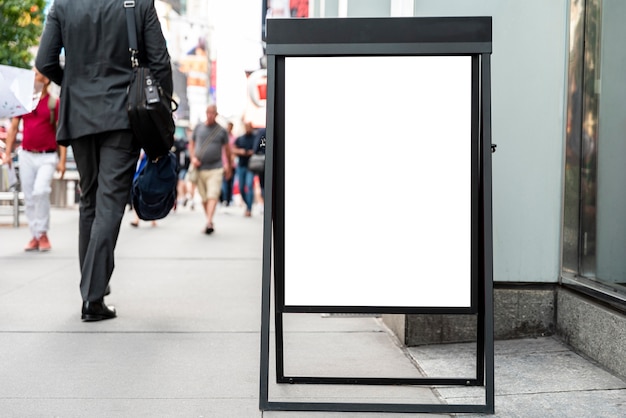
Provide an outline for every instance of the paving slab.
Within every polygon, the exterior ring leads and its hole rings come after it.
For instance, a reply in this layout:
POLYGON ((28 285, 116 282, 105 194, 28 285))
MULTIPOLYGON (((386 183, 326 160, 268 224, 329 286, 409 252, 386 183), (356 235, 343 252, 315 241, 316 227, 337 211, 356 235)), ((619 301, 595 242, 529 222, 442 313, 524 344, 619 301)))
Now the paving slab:
MULTIPOLYGON (((107 302, 116 306, 120 315, 116 319, 92 323, 81 323, 77 242, 78 210, 53 208, 50 235, 53 248, 49 253, 25 253, 22 248, 29 238, 28 228, 0 224, 0 417, 261 417, 265 418, 451 416, 446 414, 358 413, 339 412, 259 411, 262 246, 263 218, 257 214, 245 219, 242 207, 220 207, 215 219, 216 233, 210 236, 203 234, 204 216, 198 209, 181 208, 153 226, 143 221, 137 229, 130 226, 132 211, 125 214, 116 251, 116 265, 107 302)), ((403 348, 377 316, 310 314, 284 314, 285 368, 291 374, 342 377, 384 377, 455 376, 474 373, 474 345, 466 344, 403 348)), ((496 417, 626 417, 626 383, 574 352, 554 338, 496 342, 496 417)), ((269 401, 437 404, 481 404, 480 388, 456 387, 345 385, 291 385, 275 383, 274 337, 271 333, 269 401)))
MULTIPOLYGON (((598 417, 617 418, 626 416, 626 383, 587 359, 577 354, 553 336, 495 342, 495 356, 494 361, 496 417, 598 417)), ((410 347, 408 351, 426 375, 435 377, 475 375, 476 344, 463 343, 410 347)), ((484 402, 484 389, 480 387, 452 387, 438 386, 437 391, 449 403, 465 403, 470 404, 484 402)))
MULTIPOLYGON (((5 383, 0 386, 0 409, 4 416, 140 416, 211 416, 220 417, 305 416, 309 413, 280 411, 262 413, 258 408, 259 391, 262 242, 262 217, 244 218, 242 208, 220 208, 216 217, 216 233, 210 236, 202 234, 203 213, 186 209, 157 222, 156 228, 143 221, 137 229, 129 226, 134 214, 125 214, 116 251, 116 264, 107 303, 117 306, 119 318, 89 324, 80 321, 79 273, 76 249, 78 210, 54 209, 50 236, 54 249, 48 253, 24 253, 21 242, 28 239, 28 228, 1 228, 0 257, 4 279, 0 281, 0 368, 5 383)), ((318 314, 285 315, 287 367, 295 373, 357 374, 372 377, 381 372, 392 377, 415 376, 420 374, 377 317, 347 317, 318 314)), ((282 399, 357 402, 385 401, 400 402, 439 401, 431 389, 418 387, 366 387, 315 385, 273 385, 271 391, 282 399)))

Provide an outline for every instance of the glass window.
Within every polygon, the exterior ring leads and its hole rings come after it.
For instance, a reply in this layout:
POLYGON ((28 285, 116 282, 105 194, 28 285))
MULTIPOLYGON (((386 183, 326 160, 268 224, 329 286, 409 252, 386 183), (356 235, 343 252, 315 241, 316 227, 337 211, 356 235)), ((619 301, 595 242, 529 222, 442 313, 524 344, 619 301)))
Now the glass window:
POLYGON ((622 44, 626 36, 626 2, 618 0, 570 0, 570 40, 566 142, 563 243, 563 282, 626 301, 626 167, 623 160, 626 155, 626 78, 623 73, 626 63, 626 51, 622 44))

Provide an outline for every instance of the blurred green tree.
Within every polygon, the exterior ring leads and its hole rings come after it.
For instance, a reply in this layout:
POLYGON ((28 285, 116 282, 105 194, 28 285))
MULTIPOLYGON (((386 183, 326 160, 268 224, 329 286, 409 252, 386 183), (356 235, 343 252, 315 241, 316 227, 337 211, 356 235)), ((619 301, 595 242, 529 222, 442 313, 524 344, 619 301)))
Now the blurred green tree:
POLYGON ((39 43, 39 39, 43 29, 45 0, 0 0, 0 64, 8 65, 23 68, 32 68, 33 53, 31 48, 39 43))

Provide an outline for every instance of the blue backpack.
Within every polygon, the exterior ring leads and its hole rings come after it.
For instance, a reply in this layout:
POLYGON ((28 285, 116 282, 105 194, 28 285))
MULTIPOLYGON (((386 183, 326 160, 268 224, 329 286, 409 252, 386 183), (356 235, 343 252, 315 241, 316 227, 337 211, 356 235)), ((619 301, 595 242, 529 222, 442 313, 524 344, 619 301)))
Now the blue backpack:
POLYGON ((139 218, 143 220, 157 220, 166 217, 174 206, 176 199, 176 189, 178 178, 176 157, 171 151, 168 154, 155 160, 147 160, 145 164, 141 165, 134 179, 131 192, 133 206, 139 218))

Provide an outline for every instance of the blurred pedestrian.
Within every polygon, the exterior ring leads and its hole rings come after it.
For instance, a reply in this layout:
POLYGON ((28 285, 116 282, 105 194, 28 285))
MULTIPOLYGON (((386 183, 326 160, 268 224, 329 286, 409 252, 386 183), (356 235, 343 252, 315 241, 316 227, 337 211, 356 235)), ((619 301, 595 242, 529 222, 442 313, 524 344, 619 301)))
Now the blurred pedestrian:
MULTIPOLYGON (((260 154, 265 155, 266 145, 266 128, 259 128, 256 133, 255 142, 253 148, 255 154, 260 154)), ((259 189, 258 198, 257 200, 258 210, 261 215, 264 213, 265 181, 265 170, 257 173, 259 189)))
MULTIPOLYGON (((257 130, 257 131, 253 148, 255 154, 265 154, 266 144, 266 128, 261 128, 257 130)), ((257 174, 261 191, 261 198, 264 199, 265 179, 265 171, 257 174)))
POLYGON ((198 171, 198 179, 197 186, 201 199, 206 218, 205 234, 210 234, 214 233, 214 226, 213 219, 218 200, 220 196, 223 177, 229 178, 232 174, 232 168, 230 164, 232 158, 227 131, 217 123, 216 118, 218 114, 216 105, 209 105, 206 110, 206 122, 195 126, 189 146, 191 162, 198 171), (223 166, 222 151, 226 154, 227 165, 223 166))
POLYGON ((188 146, 188 142, 185 137, 175 137, 174 145, 173 147, 178 166, 177 199, 174 209, 175 211, 180 207, 184 207, 188 203, 187 192, 187 182, 185 178, 187 174, 190 162, 188 146))
MULTIPOLYGON (((133 209, 135 215, 133 221, 130 223, 132 227, 137 228, 139 227, 140 219, 135 210, 133 209)), ((156 227, 157 226, 157 222, 155 220, 151 220, 153 221, 150 221, 152 227, 156 227)))
MULTIPOLYGON (((222 184, 220 199, 221 203, 225 206, 229 206, 232 202, 234 182, 236 173, 236 157, 232 151, 236 136, 232 133, 234 126, 233 122, 229 121, 227 124, 226 130, 228 134, 229 140, 229 146, 231 149, 231 155, 230 166, 233 167, 233 171, 232 175, 228 178, 224 177, 222 184)), ((222 153, 223 164, 224 166, 228 165, 227 157, 225 152, 222 153)))
MULTIPOLYGON (((104 297, 114 269, 114 253, 139 154, 139 145, 130 128, 126 107, 128 86, 133 73, 130 58, 125 2, 81 0, 55 0, 50 6, 36 58, 36 67, 44 75, 61 86, 61 98, 57 140, 60 144, 72 146, 80 180, 79 228, 78 247, 81 275, 80 290, 83 301, 81 315, 82 321, 97 321, 116 317, 116 310, 104 304, 104 297), (59 61, 63 51, 64 65, 59 61)), ((173 92, 172 70, 170 59, 153 0, 134 0, 134 10, 140 52, 139 61, 148 67, 167 95, 173 92)))
POLYGON ((252 213, 252 208, 254 201, 254 180, 255 174, 248 169, 248 161, 251 155, 254 154, 255 134, 251 121, 244 121, 245 133, 237 138, 233 146, 233 153, 238 156, 238 167, 237 165, 239 192, 246 206, 244 216, 250 217, 252 213))
POLYGON ((52 181, 55 171, 60 172, 60 178, 64 177, 67 151, 66 146, 58 146, 56 139, 56 129, 59 110, 59 99, 50 94, 49 90, 50 80, 35 69, 35 82, 43 85, 42 93, 36 107, 31 113, 12 118, 6 140, 6 152, 2 158, 2 163, 12 165, 11 153, 17 137, 21 120, 23 124, 23 136, 20 150, 18 154, 19 174, 21 189, 24 194, 25 212, 32 238, 25 247, 24 251, 50 251, 51 245, 47 234, 50 226, 50 198, 52 181))
MULTIPOLYGON (((193 210, 195 209, 195 193, 197 188, 195 183, 189 180, 189 170, 191 162, 187 166, 187 170, 184 177, 185 183, 185 198, 183 202, 184 207, 186 203, 190 203, 190 209, 193 210)), ((185 137, 187 140, 187 155, 191 161, 191 157, 189 151, 189 143, 191 136, 193 132, 190 128, 186 128, 185 133, 185 137)))

